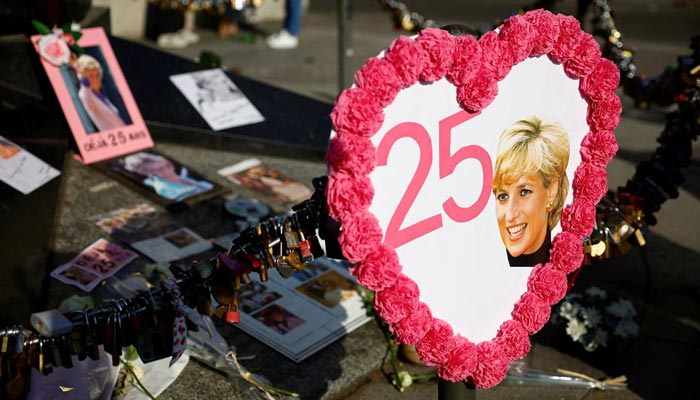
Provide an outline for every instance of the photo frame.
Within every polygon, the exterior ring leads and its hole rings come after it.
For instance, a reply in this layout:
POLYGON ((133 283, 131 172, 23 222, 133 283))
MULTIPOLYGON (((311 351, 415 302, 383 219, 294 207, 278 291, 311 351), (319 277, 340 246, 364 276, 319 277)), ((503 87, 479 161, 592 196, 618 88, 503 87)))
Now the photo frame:
MULTIPOLYGON (((582 31, 576 18, 537 10, 506 19, 501 27, 477 39, 471 36, 455 37, 440 29, 424 29, 416 38, 398 37, 384 53, 367 61, 356 74, 354 86, 340 94, 331 116, 334 128, 328 154, 330 176, 327 197, 331 216, 343 224, 339 242, 360 284, 375 292, 375 311, 388 325, 397 344, 414 344, 424 363, 435 366, 440 377, 450 381, 471 381, 479 388, 493 387, 505 378, 508 362, 524 356, 530 350, 530 336, 542 328, 549 318, 551 306, 563 298, 567 289, 567 275, 580 267, 583 256, 583 240, 595 226, 595 206, 607 190, 605 167, 618 149, 613 132, 620 119, 621 103, 615 92, 620 74, 613 62, 602 58, 599 46, 592 36, 582 31), (546 184, 543 170, 521 175, 536 178, 538 189, 519 182, 519 176, 495 170, 506 152, 515 147, 507 138, 510 127, 533 116, 563 126, 568 141, 567 194, 562 200, 560 220, 552 225, 550 256, 532 266, 511 267, 507 254, 511 250, 505 239, 521 239, 535 229, 535 219, 523 219, 501 226, 498 215, 499 202, 528 196, 563 180, 562 173, 546 184)), ((545 200, 537 205, 537 219, 554 214, 545 200)), ((533 251, 512 249, 513 253, 533 251)))
POLYGON ((41 62, 57 97, 77 145, 81 160, 88 164, 153 147, 153 142, 106 35, 102 27, 96 27, 69 34, 57 29, 45 35, 35 35, 30 38, 40 56, 41 62))

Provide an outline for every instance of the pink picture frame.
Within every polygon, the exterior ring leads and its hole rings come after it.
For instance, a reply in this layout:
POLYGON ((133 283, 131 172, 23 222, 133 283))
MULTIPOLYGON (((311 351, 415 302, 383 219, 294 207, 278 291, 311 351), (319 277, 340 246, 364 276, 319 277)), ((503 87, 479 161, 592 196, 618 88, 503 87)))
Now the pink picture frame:
MULTIPOLYGON (((153 147, 154 144, 105 33, 101 27, 83 29, 78 44, 85 52, 81 55, 72 55, 70 61, 57 66, 41 56, 41 62, 55 92, 72 133, 80 153, 79 159, 84 163, 89 164, 153 147)), ((43 35, 36 35, 31 37, 36 50, 40 52, 39 41, 43 35)))

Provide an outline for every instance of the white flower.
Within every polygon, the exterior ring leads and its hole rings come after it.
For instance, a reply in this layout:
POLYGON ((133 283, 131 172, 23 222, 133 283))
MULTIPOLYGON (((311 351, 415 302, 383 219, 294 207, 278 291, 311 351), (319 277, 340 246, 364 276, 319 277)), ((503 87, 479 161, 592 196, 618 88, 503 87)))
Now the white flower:
POLYGON ((583 335, 585 335, 588 331, 584 323, 577 319, 571 319, 568 323, 566 329, 566 333, 571 336, 574 341, 580 341, 583 335))
POLYGON ((400 386, 400 390, 403 391, 403 389, 410 387, 413 383, 411 375, 406 371, 402 370, 403 371, 399 371, 397 375, 399 384, 400 386))
POLYGON ((606 309, 609 313, 620 318, 624 318, 633 317, 637 314, 633 304, 630 300, 625 299, 621 299, 609 305, 606 309))
POLYGON ((625 338, 638 335, 639 331, 639 325, 631 319, 623 319, 618 323, 613 332, 613 334, 622 338, 625 338))
POLYGON ((559 314, 563 317, 569 320, 575 319, 577 314, 580 310, 581 307, 578 304, 569 302, 570 301, 563 301, 559 308, 559 314))
POLYGON ((595 327, 600 323, 601 319, 601 315, 597 308, 582 308, 582 315, 584 319, 584 323, 589 327, 595 327))
POLYGON ((607 295, 606 291, 596 286, 592 286, 586 290, 585 293, 592 297, 597 297, 601 299, 606 299, 607 295))
POLYGON ((70 30, 74 32, 79 32, 81 28, 81 25, 78 23, 74 21, 73 21, 70 26, 70 30))
POLYGON ((38 45, 40 55, 47 61, 56 66, 59 66, 68 63, 71 52, 66 42, 64 41, 59 33, 55 33, 42 36, 39 40, 38 45))

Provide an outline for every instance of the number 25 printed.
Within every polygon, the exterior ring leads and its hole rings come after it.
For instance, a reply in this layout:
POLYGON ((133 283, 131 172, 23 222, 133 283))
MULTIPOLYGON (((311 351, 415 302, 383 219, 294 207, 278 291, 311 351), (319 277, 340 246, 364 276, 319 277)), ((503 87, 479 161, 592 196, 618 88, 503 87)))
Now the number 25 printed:
MULTIPOLYGON (((385 243, 396 248, 438 229, 443 226, 442 213, 437 213, 409 226, 402 227, 404 220, 426 181, 433 163, 433 155, 430 134, 422 125, 412 122, 403 122, 390 129, 382 139, 377 148, 376 161, 378 166, 386 166, 389 154, 393 146, 400 138, 411 138, 417 143, 420 153, 417 167, 386 228, 385 243)), ((468 145, 461 148, 452 155, 451 150, 452 129, 478 115, 479 113, 471 113, 462 110, 439 121, 438 152, 439 180, 452 174, 458 165, 464 160, 473 159, 480 163, 482 172, 482 187, 478 198, 471 206, 461 207, 451 196, 442 203, 442 209, 451 220, 460 223, 468 222, 478 216, 488 203, 493 175, 490 156, 484 148, 476 145, 468 145)))

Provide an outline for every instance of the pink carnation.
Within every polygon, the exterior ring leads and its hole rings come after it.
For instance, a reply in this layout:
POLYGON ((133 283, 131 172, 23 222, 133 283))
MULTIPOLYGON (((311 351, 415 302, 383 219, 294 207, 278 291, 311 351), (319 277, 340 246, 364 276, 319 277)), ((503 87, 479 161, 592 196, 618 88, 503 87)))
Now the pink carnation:
POLYGON ((369 139, 355 135, 338 133, 331 139, 329 149, 326 158, 331 174, 342 172, 344 173, 362 175, 369 175, 375 167, 376 151, 375 147, 369 139))
POLYGON ((502 44, 507 46, 510 52, 513 56, 513 64, 524 61, 531 54, 535 41, 536 31, 526 18, 520 15, 516 15, 506 19, 500 29, 498 36, 502 44))
POLYGON ((515 59, 512 51, 508 43, 499 40, 498 35, 495 31, 490 31, 483 35, 479 40, 479 44, 482 50, 482 69, 490 71, 495 78, 500 81, 509 73, 515 63, 515 59))
POLYGON ((580 81, 579 89, 584 97, 590 100, 599 100, 612 94, 618 86, 620 81, 620 71, 613 61, 603 58, 599 58, 592 72, 580 81))
POLYGON ((396 71, 391 63, 385 59, 374 57, 367 60, 363 66, 358 70, 355 76, 355 81, 358 87, 364 89, 373 95, 382 107, 389 105, 394 99, 402 87, 402 83, 398 76, 396 71))
POLYGON ((456 343, 451 326, 445 321, 438 319, 433 319, 431 329, 420 339, 416 345, 416 349, 422 360, 427 365, 436 365, 445 364, 449 359, 456 343))
POLYGON ((604 131, 611 131, 616 128, 620 120, 620 116, 622 109, 621 101, 617 95, 613 94, 592 103, 589 107, 587 121, 590 127, 593 132, 604 131))
POLYGON ((421 46, 413 40, 405 36, 399 36, 390 46, 385 57, 394 67, 403 87, 408 87, 416 83, 426 61, 427 56, 421 46))
POLYGON ((348 217, 360 211, 368 209, 374 196, 374 189, 370 179, 366 176, 360 176, 343 173, 337 173, 330 176, 326 193, 327 202, 330 216, 339 221, 345 221, 348 217))
POLYGON ((368 254, 364 260, 358 263, 351 269, 351 273, 357 277, 360 284, 373 291, 380 291, 394 284, 398 278, 401 272, 398 256, 395 250, 384 243, 380 243, 377 247, 368 254))
POLYGON ((454 62, 451 68, 447 73, 447 79, 452 83, 457 86, 465 84, 477 73, 481 65, 481 48, 475 38, 470 35, 464 35, 456 38, 456 42, 454 58, 454 62))
POLYGON ((581 29, 579 21, 574 18, 575 17, 558 14, 557 18, 559 22, 559 26, 560 30, 558 40, 554 47, 548 54, 549 58, 556 63, 564 63, 573 57, 580 41, 580 37, 584 34, 581 29))
POLYGON ((596 211, 595 208, 595 203, 581 199, 575 201, 571 204, 566 206, 563 210, 561 216, 561 225, 563 230, 574 233, 578 238, 582 238, 590 234, 595 224, 596 211))
POLYGON ((455 339, 454 349, 445 364, 438 365, 437 370, 440 377, 446 380, 454 382, 464 381, 469 376, 473 373, 477 366, 478 360, 476 346, 466 338, 458 335, 455 339))
POLYGON ((342 230, 339 236, 339 243, 346 258, 352 262, 358 262, 364 259, 370 251, 374 250, 382 240, 382 231, 378 221, 375 216, 367 212, 363 212, 353 215, 346 216, 346 219, 341 221, 342 225, 342 230))
POLYGON ((420 79, 425 82, 433 82, 439 80, 445 76, 448 70, 452 67, 456 41, 454 37, 445 30, 433 28, 428 28, 421 31, 416 41, 421 45, 426 55, 426 61, 420 74, 420 79))
POLYGON ((374 306, 377 313, 386 323, 393 324, 409 316, 417 308, 419 293, 419 289, 416 283, 406 276, 401 274, 393 285, 384 290, 380 291, 375 294, 374 306))
POLYGON ((400 344, 415 344, 431 329, 433 318, 429 308, 426 304, 419 302, 415 310, 407 316, 394 324, 390 325, 390 329, 396 342, 400 344))
POLYGON ((590 74, 594 69, 598 61, 601 57, 601 53, 600 46, 592 35, 585 33, 581 35, 580 42, 573 55, 564 65, 564 70, 569 76, 577 78, 582 78, 590 74))
POLYGON ((543 266, 541 264, 533 269, 528 279, 527 286, 529 291, 535 293, 545 302, 549 305, 555 304, 565 296, 567 288, 567 279, 566 275, 563 271, 553 268, 549 263, 543 266))
POLYGON ((351 88, 343 91, 337 99, 335 107, 331 113, 331 118, 335 131, 341 133, 350 133, 362 136, 372 136, 381 126, 384 119, 383 109, 370 92, 359 88, 351 88))
POLYGON ((594 164, 599 166, 604 167, 609 163, 617 152, 618 148, 618 145, 614 134, 610 131, 602 130, 604 131, 591 132, 584 137, 581 145, 580 152, 582 161, 594 164))
POLYGON ((508 359, 513 360, 523 357, 529 352, 531 348, 530 339, 528 334, 519 322, 512 320, 508 320, 501 325, 499 329, 495 340, 499 347, 501 348, 508 359))
POLYGON ((528 12, 524 15, 525 19, 532 25, 535 30, 535 34, 533 40, 534 42, 531 54, 533 57, 549 53, 554 47, 559 37, 560 27, 559 22, 556 16, 550 12, 542 9, 539 9, 528 12))
POLYGON ((478 364, 472 376, 475 386, 482 389, 491 388, 501 382, 505 377, 507 372, 508 362, 506 355, 500 347, 492 341, 480 342, 476 347, 477 352, 478 364))
POLYGON ((459 104, 467 111, 474 112, 479 111, 488 106, 495 98, 498 92, 498 87, 497 82, 492 73, 482 67, 479 73, 475 76, 467 83, 457 88, 457 99, 459 104))
POLYGON ((603 167, 588 163, 581 163, 575 172, 573 183, 573 191, 575 198, 579 197, 589 202, 598 203, 602 197, 606 194, 608 188, 607 181, 607 172, 603 167))
POLYGON ((563 273, 568 274, 578 269, 581 265, 584 257, 583 248, 583 242, 580 236, 570 232, 561 232, 552 240, 552 248, 550 254, 550 262, 553 268, 560 269, 563 273))
POLYGON ((550 311, 550 305, 548 304, 538 296, 531 292, 526 292, 515 305, 512 314, 513 319, 521 324, 530 335, 540 330, 549 319, 550 311))

